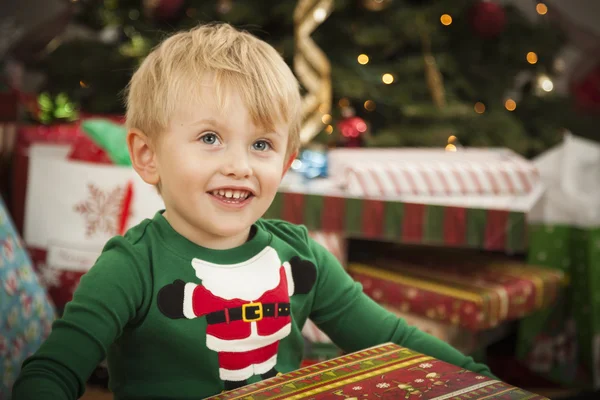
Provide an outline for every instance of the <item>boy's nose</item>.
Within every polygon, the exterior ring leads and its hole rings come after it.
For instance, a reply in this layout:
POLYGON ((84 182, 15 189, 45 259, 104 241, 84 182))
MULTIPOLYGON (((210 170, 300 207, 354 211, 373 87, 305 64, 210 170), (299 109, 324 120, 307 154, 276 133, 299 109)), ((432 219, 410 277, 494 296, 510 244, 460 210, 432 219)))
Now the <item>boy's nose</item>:
POLYGON ((242 151, 230 151, 227 155, 223 156, 227 158, 223 162, 222 172, 224 175, 229 176, 240 179, 248 177, 252 175, 252 169, 248 161, 248 157, 246 153, 242 151))

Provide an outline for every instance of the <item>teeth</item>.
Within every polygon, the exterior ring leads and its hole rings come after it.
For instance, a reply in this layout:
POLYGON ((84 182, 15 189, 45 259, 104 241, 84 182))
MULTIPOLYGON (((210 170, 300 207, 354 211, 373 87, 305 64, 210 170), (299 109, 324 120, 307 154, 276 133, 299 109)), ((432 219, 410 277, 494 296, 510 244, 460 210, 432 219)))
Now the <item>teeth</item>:
POLYGON ((236 199, 246 199, 250 194, 250 192, 242 190, 226 190, 220 189, 212 192, 214 196, 215 195, 225 197, 229 199, 233 198, 236 199))

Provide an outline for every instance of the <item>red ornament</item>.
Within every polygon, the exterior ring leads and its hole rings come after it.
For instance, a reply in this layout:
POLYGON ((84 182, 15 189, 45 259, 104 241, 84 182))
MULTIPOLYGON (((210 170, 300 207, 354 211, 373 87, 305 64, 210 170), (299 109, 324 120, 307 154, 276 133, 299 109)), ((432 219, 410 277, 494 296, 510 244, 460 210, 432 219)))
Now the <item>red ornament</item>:
POLYGON ((351 116, 346 118, 345 118, 338 122, 337 126, 341 133, 344 138, 344 142, 345 146, 350 147, 361 147, 363 143, 363 135, 367 130, 367 125, 365 121, 361 118, 356 116, 351 116))
POLYGON ((490 0, 477 0, 470 10, 470 22, 473 29, 478 35, 484 38, 492 38, 496 37, 503 32, 506 25, 506 13, 503 7, 494 1, 490 0))
POLYGON ((597 65, 582 79, 572 82, 571 87, 571 91, 578 107, 583 110, 589 112, 600 113, 600 65, 597 65))
POLYGON ((144 0, 144 7, 146 12, 151 16, 156 19, 161 20, 170 20, 176 17, 179 12, 182 8, 186 0, 144 0))

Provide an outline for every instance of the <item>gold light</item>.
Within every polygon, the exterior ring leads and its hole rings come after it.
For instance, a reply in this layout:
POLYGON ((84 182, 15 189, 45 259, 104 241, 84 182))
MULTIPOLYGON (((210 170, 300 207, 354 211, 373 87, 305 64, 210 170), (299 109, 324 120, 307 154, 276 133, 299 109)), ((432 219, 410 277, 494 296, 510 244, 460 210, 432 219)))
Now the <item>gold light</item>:
POLYGON ((332 119, 331 115, 329 114, 324 114, 322 117, 322 122, 327 125, 331 123, 332 119))
POLYGON ((346 98, 341 98, 338 103, 339 105, 339 107, 344 108, 349 106, 350 104, 349 100, 346 98))
POLYGON ((448 144, 445 148, 446 151, 455 152, 457 151, 457 149, 455 145, 453 144, 448 144))
POLYGON ((331 125, 327 125, 326 129, 325 127, 325 132, 328 134, 332 134, 333 132, 333 126, 331 125))
POLYGON ((325 104, 321 104, 318 109, 321 113, 326 114, 328 109, 327 105, 325 104))
POLYGON ((448 14, 443 14, 440 18, 441 23, 446 26, 450 25, 452 22, 452 17, 448 14))
POLYGON ((451 135, 450 137, 449 135, 448 142, 448 143, 452 143, 456 141, 456 139, 457 139, 455 135, 451 135))
POLYGON ((505 101, 505 108, 509 111, 514 111, 516 108, 516 103, 512 98, 511 100, 510 98, 505 101))
POLYGON ((382 77, 382 81, 386 84, 391 84, 394 80, 394 79, 393 75, 389 73, 384 73, 382 77))
POLYGON ((364 108, 368 111, 373 111, 376 109, 376 105, 374 101, 370 100, 368 100, 364 102, 364 108))
POLYGON ((80 80, 79 85, 80 83, 80 87, 85 88, 89 87, 88 86, 83 80, 80 80))
POLYGON ((535 52, 528 52, 526 57, 527 61, 531 64, 536 64, 538 60, 538 56, 537 55, 535 52))
POLYGON ((361 54, 357 57, 357 61, 362 65, 364 65, 367 64, 369 61, 369 57, 365 54, 361 54))
POLYGON ((536 10, 539 15, 544 15, 548 12, 548 8, 545 4, 541 2, 536 5, 536 10))
POLYGON ((482 114, 484 113, 486 108, 484 104, 481 102, 477 102, 476 104, 475 102, 474 108, 475 112, 479 113, 477 114, 482 114))

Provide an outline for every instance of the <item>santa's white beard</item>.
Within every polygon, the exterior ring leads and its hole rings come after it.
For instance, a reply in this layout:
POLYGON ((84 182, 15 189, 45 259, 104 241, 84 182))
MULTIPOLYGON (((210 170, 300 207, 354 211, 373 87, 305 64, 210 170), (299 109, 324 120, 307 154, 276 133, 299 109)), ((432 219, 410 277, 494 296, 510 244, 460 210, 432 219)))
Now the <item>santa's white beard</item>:
POLYGON ((267 246, 264 250, 251 259, 238 264, 214 264, 196 258, 192 260, 192 265, 196 272, 196 276, 202 280, 202 285, 215 295, 227 300, 236 299, 251 301, 258 299, 267 291, 276 288, 280 281, 280 270, 282 263, 273 247, 267 246))

